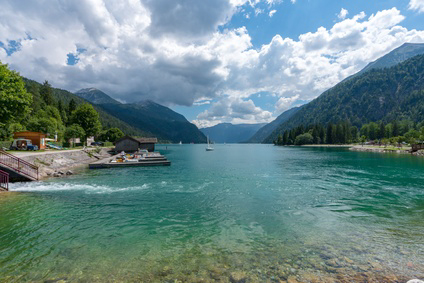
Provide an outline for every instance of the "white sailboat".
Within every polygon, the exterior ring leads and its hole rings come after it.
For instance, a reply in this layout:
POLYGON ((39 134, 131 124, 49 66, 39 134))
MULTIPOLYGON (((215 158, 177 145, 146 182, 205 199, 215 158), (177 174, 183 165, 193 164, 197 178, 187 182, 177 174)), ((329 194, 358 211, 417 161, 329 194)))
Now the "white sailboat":
POLYGON ((209 137, 207 135, 207 144, 206 151, 212 151, 215 149, 210 145, 209 141, 209 137))

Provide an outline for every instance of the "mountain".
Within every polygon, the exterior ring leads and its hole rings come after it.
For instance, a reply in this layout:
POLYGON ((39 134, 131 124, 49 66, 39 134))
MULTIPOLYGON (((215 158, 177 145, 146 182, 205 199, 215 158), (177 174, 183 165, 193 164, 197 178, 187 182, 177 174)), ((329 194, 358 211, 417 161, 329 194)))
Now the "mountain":
POLYGON ((174 111, 169 108, 148 100, 142 101, 136 103, 124 104, 118 102, 99 90, 93 88, 78 91, 74 94, 80 95, 87 99, 105 112, 123 121, 133 127, 145 133, 149 136, 155 136, 164 141, 170 141, 176 143, 180 141, 187 143, 193 142, 198 143, 206 142, 206 138, 200 130, 195 125, 191 123, 182 115, 174 111))
POLYGON ((380 58, 375 61, 368 64, 367 66, 357 73, 349 77, 344 80, 345 81, 358 76, 373 69, 377 69, 388 68, 396 65, 406 60, 418 55, 424 54, 424 43, 404 43, 403 45, 397 48, 380 58))
POLYGON ((95 88, 87 88, 77 91, 75 94, 80 97, 94 104, 121 104, 121 103, 113 99, 109 96, 103 92, 95 88))
POLYGON ((300 110, 301 106, 299 107, 295 107, 288 110, 279 115, 276 119, 260 128, 248 141, 250 143, 260 143, 270 135, 278 126, 286 121, 294 115, 299 110, 300 110))
MULTIPOLYGON (((102 109, 98 106, 93 104, 94 109, 99 113, 99 118, 103 128, 110 128, 115 127, 121 129, 125 133, 129 135, 142 136, 146 136, 147 134, 139 129, 135 128, 115 117, 109 114, 102 109)), ((68 91, 62 89, 56 88, 52 88, 54 97, 57 102, 61 101, 62 104, 67 106, 72 99, 76 102, 77 105, 88 102, 90 102, 68 91)), ((36 89, 41 87, 41 84, 33 80, 23 78, 27 91, 33 93, 36 89)))
POLYGON ((209 136, 210 140, 217 143, 240 143, 245 142, 251 138, 261 127, 266 124, 240 124, 234 125, 230 123, 222 123, 216 125, 212 127, 204 128, 200 129, 204 134, 209 136))
POLYGON ((266 138, 263 142, 270 143, 276 139, 278 135, 286 130, 302 125, 336 123, 347 119, 354 125, 359 127, 366 122, 377 121, 390 122, 394 120, 408 119, 415 122, 424 121, 424 55, 418 55, 390 68, 378 69, 372 69, 362 74, 340 83, 325 92, 302 108, 288 120, 283 123, 266 138))

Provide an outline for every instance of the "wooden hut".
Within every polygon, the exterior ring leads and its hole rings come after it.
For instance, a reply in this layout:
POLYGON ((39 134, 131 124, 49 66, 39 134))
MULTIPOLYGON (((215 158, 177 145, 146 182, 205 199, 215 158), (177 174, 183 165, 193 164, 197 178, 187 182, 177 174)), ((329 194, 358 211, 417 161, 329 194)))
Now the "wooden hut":
POLYGON ((120 139, 115 142, 115 152, 119 152, 123 151, 128 152, 134 152, 138 150, 139 149, 145 149, 149 151, 149 152, 153 152, 155 149, 155 145, 157 142, 157 138, 137 138, 129 136, 124 136, 124 137, 120 139))
POLYGON ((26 131, 22 132, 15 132, 14 135, 14 139, 19 139, 19 138, 32 140, 31 141, 33 145, 37 145, 40 150, 45 149, 46 147, 46 142, 45 140, 46 136, 47 135, 40 132, 35 132, 26 131))

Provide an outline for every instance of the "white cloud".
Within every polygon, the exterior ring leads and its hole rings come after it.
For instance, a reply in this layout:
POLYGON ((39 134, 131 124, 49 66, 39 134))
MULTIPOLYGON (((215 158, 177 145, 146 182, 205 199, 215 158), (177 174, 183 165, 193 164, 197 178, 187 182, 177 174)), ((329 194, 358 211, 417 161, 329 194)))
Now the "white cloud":
POLYGON ((275 106, 278 112, 281 113, 291 108, 292 104, 298 100, 300 96, 299 94, 291 97, 282 97, 277 101, 276 106, 275 106))
POLYGON ((271 10, 269 13, 269 17, 271 17, 278 11, 276 10, 271 10))
MULTIPOLYGON (((221 121, 234 122, 238 121, 259 122, 267 121, 289 107, 297 100, 309 100, 379 57, 406 42, 424 42, 424 32, 419 30, 408 30, 400 25, 404 17, 397 8, 381 11, 368 17, 363 12, 340 21, 329 28, 322 27, 293 39, 275 35, 270 42, 254 49, 248 29, 244 28, 222 30, 217 27, 229 21, 234 13, 243 13, 241 5, 257 5, 260 0, 210 0, 206 1, 184 0, 129 0, 123 1, 103 0, 87 0, 75 2, 70 0, 50 1, 48 5, 42 5, 37 1, 29 1, 23 6, 20 1, 0 0, 0 41, 6 45, 12 40, 19 42, 19 50, 8 56, 4 49, 0 47, 0 60, 27 77, 40 81, 48 79, 52 85, 73 91, 86 87, 97 87, 117 99, 130 102, 148 98, 166 105, 182 105, 189 106, 213 100, 208 111, 200 114, 195 121, 199 125, 221 121), (270 92, 278 98, 274 113, 259 108, 248 97, 258 92, 270 92), (71 66, 66 65, 68 53, 77 54, 78 64, 71 66), (183 22, 178 19, 183 13, 189 20, 183 22)), ((274 5, 275 1, 262 0, 263 4, 274 5)))
POLYGON ((419 13, 423 13, 424 11, 424 0, 410 0, 408 7, 409 9, 418 11, 419 13))
POLYGON ((348 13, 349 13, 347 9, 342 8, 339 14, 338 13, 338 18, 343 20, 344 19, 347 17, 348 13))
POLYGON ((248 99, 246 100, 239 97, 226 96, 214 103, 213 103, 211 107, 198 115, 197 120, 191 121, 201 128, 213 126, 219 123, 230 122, 237 124, 244 123, 265 123, 269 122, 273 119, 272 112, 264 110, 256 106, 252 100, 248 99))
POLYGON ((263 13, 265 11, 259 8, 255 8, 255 16, 259 16, 258 15, 263 13))

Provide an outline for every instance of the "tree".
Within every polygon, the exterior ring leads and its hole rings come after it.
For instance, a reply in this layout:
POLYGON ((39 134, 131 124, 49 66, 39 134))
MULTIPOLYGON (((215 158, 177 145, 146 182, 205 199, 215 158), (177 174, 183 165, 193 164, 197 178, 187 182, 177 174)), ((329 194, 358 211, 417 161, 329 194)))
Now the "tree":
POLYGON ((54 105, 55 103, 55 101, 53 95, 53 90, 51 86, 48 82, 47 79, 43 84, 40 89, 40 95, 44 101, 47 105, 54 105))
POLYGON ((75 111, 73 111, 71 118, 72 123, 80 125, 85 131, 85 138, 97 135, 101 129, 101 124, 99 120, 99 116, 98 112, 94 109, 92 105, 88 103, 80 104, 75 111))
POLYGON ((381 140, 382 139, 385 137, 385 126, 382 120, 379 125, 379 129, 378 133, 377 138, 381 140))
MULTIPOLYGON (((285 131, 283 135, 283 145, 287 145, 288 143, 289 138, 289 134, 288 131, 285 131)), ((423 128, 423 135, 424 133, 424 126, 423 128)))
POLYGON ((277 138, 277 140, 276 144, 278 145, 282 145, 283 141, 283 139, 281 133, 280 133, 277 138))
POLYGON ((406 138, 403 136, 399 136, 398 138, 397 136, 398 147, 402 148, 403 141, 404 142, 406 141, 406 138))
POLYGON ((351 130, 352 142, 356 142, 358 139, 358 128, 356 126, 352 126, 350 130, 351 130))
POLYGON ((378 137, 379 128, 377 123, 373 122, 369 123, 369 136, 368 136, 370 140, 376 140, 378 137))
POLYGON ((11 133, 24 131, 25 129, 26 128, 19 123, 12 123, 9 125, 9 129, 11 133))
POLYGON ((343 127, 341 123, 339 123, 338 125, 337 123, 336 132, 336 139, 337 143, 345 144, 343 143, 345 143, 345 135, 343 127))
POLYGON ((299 145, 312 144, 313 142, 313 136, 309 133, 303 133, 305 134, 298 135, 295 140, 295 145, 299 145))
POLYGON ((393 136, 393 125, 390 123, 386 125, 385 128, 385 137, 389 139, 393 136))
POLYGON ((82 139, 84 138, 86 134, 83 128, 80 126, 76 124, 74 124, 66 128, 65 133, 65 139, 67 143, 70 139, 73 139, 73 144, 75 144, 75 138, 79 138, 82 139))
POLYGON ((334 142, 332 138, 332 125, 333 127, 332 123, 330 123, 327 125, 326 134, 326 143, 329 144, 333 144, 334 142))
POLYGON ((389 144, 389 139, 387 138, 383 138, 381 141, 381 143, 385 146, 383 147, 387 147, 388 142, 389 144))
POLYGON ((69 118, 72 114, 72 112, 76 110, 77 106, 75 100, 72 98, 69 103, 68 106, 68 116, 69 118))
POLYGON ((405 137, 406 141, 411 144, 415 144, 419 138, 421 133, 414 129, 410 129, 406 134, 405 132, 405 137))
POLYGON ((26 117, 26 115, 30 113, 30 108, 32 101, 32 95, 26 92, 25 86, 23 80, 17 72, 9 70, 7 65, 0 63, 0 127, 3 127, 11 122, 19 122, 26 117))
POLYGON ((67 124, 67 115, 65 109, 61 100, 59 100, 57 110, 58 108, 59 114, 60 112, 61 119, 64 124, 67 124))
POLYGON ((32 117, 28 123, 27 128, 29 131, 40 132, 48 134, 54 134, 57 130, 58 127, 56 119, 52 117, 48 118, 44 117, 40 118, 36 117, 32 117))
POLYGON ((362 145, 363 146, 366 141, 366 137, 367 136, 363 135, 360 137, 360 141, 362 145))
POLYGON ((396 120, 394 122, 393 120, 392 127, 392 136, 395 137, 399 136, 400 133, 399 124, 396 120))
POLYGON ((424 142, 424 127, 423 125, 420 129, 420 134, 419 138, 421 142, 424 142))
POLYGON ((366 124, 362 125, 362 126, 360 130, 360 133, 361 137, 364 136, 369 138, 370 134, 369 133, 369 124, 366 124))

